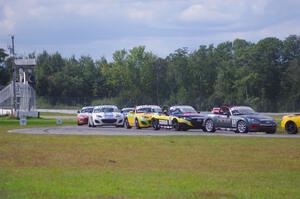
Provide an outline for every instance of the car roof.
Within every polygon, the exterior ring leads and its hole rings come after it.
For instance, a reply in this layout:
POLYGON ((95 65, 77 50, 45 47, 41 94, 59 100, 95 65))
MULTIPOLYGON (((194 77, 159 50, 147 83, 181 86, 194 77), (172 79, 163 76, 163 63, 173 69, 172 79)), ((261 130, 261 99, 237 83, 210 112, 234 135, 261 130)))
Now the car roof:
POLYGON ((162 108, 160 106, 156 105, 139 105, 141 106, 136 106, 136 109, 147 108, 162 108))
POLYGON ((94 108, 94 106, 85 106, 84 108, 83 106, 81 110, 90 108, 94 108))
POLYGON ((122 108, 122 110, 134 110, 134 108, 130 108, 129 107, 125 108, 122 108))
POLYGON ((233 109, 246 108, 252 108, 248 106, 233 106, 228 108, 233 109))
POLYGON ((94 106, 95 110, 97 108, 119 108, 115 105, 97 105, 99 106, 94 106))
POLYGON ((170 109, 183 108, 187 107, 195 109, 193 108, 195 107, 188 105, 178 105, 170 107, 170 109))

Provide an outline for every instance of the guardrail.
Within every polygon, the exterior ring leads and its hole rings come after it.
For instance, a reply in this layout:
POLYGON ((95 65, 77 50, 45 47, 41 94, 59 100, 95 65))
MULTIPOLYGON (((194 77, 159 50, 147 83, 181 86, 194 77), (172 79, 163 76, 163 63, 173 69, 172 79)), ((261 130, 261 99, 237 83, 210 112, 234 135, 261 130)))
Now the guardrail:
POLYGON ((76 114, 78 110, 74 110, 60 109, 36 109, 36 111, 41 112, 57 113, 70 114, 76 114))

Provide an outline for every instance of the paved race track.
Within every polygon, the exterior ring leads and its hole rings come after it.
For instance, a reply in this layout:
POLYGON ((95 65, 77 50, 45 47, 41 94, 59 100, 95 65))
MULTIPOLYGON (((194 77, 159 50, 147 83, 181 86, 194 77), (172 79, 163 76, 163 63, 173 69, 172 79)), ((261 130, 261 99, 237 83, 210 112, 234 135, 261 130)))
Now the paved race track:
POLYGON ((17 129, 8 131, 11 133, 38 134, 51 135, 90 135, 113 136, 188 136, 215 136, 248 137, 270 137, 275 138, 273 137, 280 138, 300 138, 299 134, 295 135, 281 134, 267 134, 258 132, 258 133, 239 134, 229 131, 218 131, 214 133, 206 133, 201 130, 191 130, 183 132, 184 131, 176 131, 168 129, 163 129, 156 131, 150 128, 146 129, 133 129, 135 128, 130 129, 111 127, 102 127, 90 128, 86 126, 66 126, 62 127, 37 128, 17 129))

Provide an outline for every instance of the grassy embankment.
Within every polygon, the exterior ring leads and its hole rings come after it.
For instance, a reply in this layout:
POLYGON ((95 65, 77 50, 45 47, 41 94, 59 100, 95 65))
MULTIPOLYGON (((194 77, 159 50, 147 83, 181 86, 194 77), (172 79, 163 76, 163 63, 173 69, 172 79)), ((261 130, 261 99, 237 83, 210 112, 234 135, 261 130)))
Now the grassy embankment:
MULTIPOLYGON (((28 135, 7 133, 7 130, 18 127, 18 123, 14 121, 0 120, 0 198, 94 198, 224 198, 300 198, 300 139, 278 138, 212 137, 203 136, 138 137, 75 136, 53 135, 28 135)), ((55 125, 55 120, 38 120, 30 119, 27 127, 35 127, 55 125)), ((75 124, 74 120, 64 121, 66 125, 75 124)))

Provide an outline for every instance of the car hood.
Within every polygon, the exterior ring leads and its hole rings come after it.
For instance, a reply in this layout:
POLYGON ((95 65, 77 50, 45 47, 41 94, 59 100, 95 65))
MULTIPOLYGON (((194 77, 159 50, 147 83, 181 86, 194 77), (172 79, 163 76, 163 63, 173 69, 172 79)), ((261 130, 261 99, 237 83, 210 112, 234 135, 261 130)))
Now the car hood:
POLYGON ((159 115, 159 113, 136 113, 136 116, 143 116, 141 117, 147 116, 145 117, 150 116, 148 117, 155 115, 159 115))
POLYGON ((76 115, 78 116, 76 117, 88 117, 90 113, 80 113, 76 115))
POLYGON ((203 118, 204 116, 204 115, 197 113, 186 113, 182 114, 175 114, 174 116, 180 117, 184 117, 197 118, 203 118))
POLYGON ((93 113, 93 115, 99 115, 103 117, 117 117, 118 116, 123 117, 123 114, 122 114, 118 112, 109 112, 107 113, 101 112, 97 113, 93 113))
POLYGON ((249 115, 239 115, 240 117, 250 119, 264 120, 268 120, 275 121, 274 118, 273 118, 269 116, 258 114, 251 114, 249 115))
POLYGON ((293 119, 300 118, 300 114, 291 114, 283 116, 282 120, 283 119, 288 119, 286 118, 293 119))

